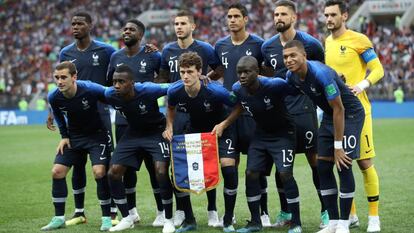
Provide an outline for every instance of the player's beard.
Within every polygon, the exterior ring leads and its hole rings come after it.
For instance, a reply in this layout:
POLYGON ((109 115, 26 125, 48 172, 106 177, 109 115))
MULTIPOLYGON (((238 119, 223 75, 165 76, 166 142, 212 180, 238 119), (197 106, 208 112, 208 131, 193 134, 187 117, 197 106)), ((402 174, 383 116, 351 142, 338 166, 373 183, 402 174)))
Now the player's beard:
POLYGON ((178 40, 186 40, 188 37, 189 39, 190 33, 186 33, 176 38, 180 39, 178 40))
POLYGON ((337 24, 333 23, 333 28, 328 28, 328 30, 332 33, 333 33, 339 30, 342 26, 342 22, 341 22, 337 24))
POLYGON ((124 41, 125 45, 129 47, 136 45, 138 42, 137 38, 131 38, 127 41, 124 41))
POLYGON ((276 30, 281 33, 286 32, 284 31, 288 30, 291 26, 293 24, 289 23, 290 24, 282 22, 282 26, 278 26, 279 21, 276 25, 276 30))

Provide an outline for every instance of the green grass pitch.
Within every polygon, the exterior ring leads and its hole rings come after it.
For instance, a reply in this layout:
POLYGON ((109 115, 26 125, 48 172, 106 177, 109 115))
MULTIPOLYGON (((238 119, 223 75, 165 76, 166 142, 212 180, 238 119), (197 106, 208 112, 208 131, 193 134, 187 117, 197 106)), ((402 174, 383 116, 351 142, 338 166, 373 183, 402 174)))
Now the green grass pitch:
MULTIPOLYGON (((0 232, 39 232, 41 227, 49 222, 54 212, 51 200, 51 169, 59 136, 58 132, 50 132, 43 126, 10 126, 0 128, 0 232)), ((414 174, 413 170, 414 158, 414 119, 374 119, 374 137, 377 156, 375 163, 380 179, 380 212, 382 227, 382 232, 414 232, 411 218, 414 214, 414 174)), ((311 172, 303 155, 297 155, 294 173, 300 189, 302 223, 304 232, 317 232, 319 223, 319 203, 311 179, 311 172)), ((145 167, 138 174, 137 197, 138 210, 142 219, 141 223, 137 224, 134 229, 124 232, 161 232, 161 228, 152 228, 151 223, 155 216, 155 204, 145 167)), ((80 226, 68 227, 56 232, 98 232, 100 224, 100 211, 95 191, 96 186, 92 174, 88 163, 88 179, 85 208, 89 223, 80 226)), ((358 168, 353 166, 357 187, 356 200, 361 225, 359 229, 352 229, 351 232, 366 232, 367 222, 367 203, 363 187, 361 174, 358 168)), ((236 209, 237 227, 243 226, 249 217, 249 213, 244 192, 244 177, 245 157, 241 162, 238 195, 236 209)), ((199 228, 198 232, 221 232, 221 229, 207 228, 206 194, 198 196, 192 195, 192 201, 199 228)), ((269 209, 273 223, 276 213, 279 209, 279 203, 275 189, 273 174, 268 180, 269 188, 269 209)), ((66 211, 66 218, 70 217, 74 208, 69 177, 68 181, 69 193, 66 211)), ((222 184, 218 189, 218 207, 219 215, 223 214, 222 184)), ((287 232, 287 229, 278 229, 270 228, 263 232, 287 232)))

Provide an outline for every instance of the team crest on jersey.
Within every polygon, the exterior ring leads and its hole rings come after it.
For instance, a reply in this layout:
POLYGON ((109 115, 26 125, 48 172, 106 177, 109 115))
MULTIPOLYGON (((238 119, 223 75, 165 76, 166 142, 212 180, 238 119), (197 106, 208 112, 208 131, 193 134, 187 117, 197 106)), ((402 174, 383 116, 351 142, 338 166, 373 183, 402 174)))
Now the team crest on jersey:
POLYGON ((251 56, 252 54, 252 53, 249 48, 247 51, 246 49, 246 54, 247 56, 251 56))
POLYGON ((146 110, 146 105, 141 102, 140 101, 139 106, 140 114, 143 115, 141 114, 145 114, 149 111, 146 110))
POLYGON ((95 53, 93 53, 92 57, 93 61, 92 65, 95 66, 99 66, 99 55, 95 53))
POLYGON ((146 64, 145 60, 141 60, 140 64, 140 68, 139 72, 142 73, 146 73, 146 69, 147 63, 146 64))
POLYGON ((274 107, 271 102, 270 97, 269 99, 266 95, 263 100, 266 106, 266 110, 272 109, 274 107))
POLYGON ((322 95, 320 94, 322 93, 318 93, 316 88, 312 85, 310 85, 310 89, 312 93, 316 96, 322 95))
POLYGON ((345 55, 346 49, 346 47, 342 45, 340 47, 340 53, 341 55, 345 55))
POLYGON ((204 103, 205 111, 207 112, 211 112, 212 110, 211 108, 211 104, 209 102, 205 101, 204 103))
POLYGON ((90 108, 88 100, 85 98, 83 98, 81 102, 82 102, 83 108, 83 110, 86 110, 90 108))

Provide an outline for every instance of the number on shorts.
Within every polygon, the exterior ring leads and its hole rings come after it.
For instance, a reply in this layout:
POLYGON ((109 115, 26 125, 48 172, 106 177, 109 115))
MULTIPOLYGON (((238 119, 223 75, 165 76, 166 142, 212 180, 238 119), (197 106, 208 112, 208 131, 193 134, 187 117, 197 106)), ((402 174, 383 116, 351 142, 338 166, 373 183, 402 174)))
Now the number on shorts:
POLYGON ((101 144, 99 145, 103 148, 102 149, 101 155, 104 155, 106 147, 106 144, 101 144))
POLYGON ((294 158, 293 154, 293 150, 288 149, 288 150, 283 149, 282 151, 283 157, 283 166, 288 166, 292 163, 294 158))
POLYGON ((160 147, 162 154, 165 154, 166 150, 167 151, 169 155, 170 151, 168 144, 164 142, 159 142, 158 144, 160 147))
POLYGON ((311 143, 313 139, 313 132, 311 131, 307 131, 305 134, 305 136, 308 141, 307 145, 308 144, 312 144, 311 143))
POLYGON ((230 139, 226 139, 225 141, 227 145, 228 143, 228 152, 233 151, 234 151, 234 147, 232 147, 232 140, 230 139))
POLYGON ((344 149, 347 149, 349 147, 350 149, 354 149, 356 147, 357 141, 356 137, 353 135, 348 135, 350 136, 344 135, 343 137, 344 145, 344 149))

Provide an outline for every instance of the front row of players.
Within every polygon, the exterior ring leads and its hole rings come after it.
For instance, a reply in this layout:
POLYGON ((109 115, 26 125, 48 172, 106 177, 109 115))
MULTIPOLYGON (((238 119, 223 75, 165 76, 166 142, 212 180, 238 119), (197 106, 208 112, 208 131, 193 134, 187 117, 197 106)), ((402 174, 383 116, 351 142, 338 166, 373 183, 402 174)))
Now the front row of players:
POLYGON ((168 142, 172 139, 174 116, 177 107, 184 107, 190 118, 189 133, 208 132, 216 133, 219 138, 219 153, 224 185, 223 191, 225 206, 223 232, 235 232, 232 219, 236 200, 238 179, 236 164, 239 156, 231 145, 236 144, 234 136, 234 122, 243 112, 252 116, 257 126, 248 149, 246 173, 246 197, 251 215, 251 219, 246 226, 236 232, 257 232, 261 230, 260 209, 261 190, 260 177, 275 163, 284 187, 289 211, 292 215, 291 225, 288 232, 302 232, 299 205, 299 191, 293 175, 293 167, 295 156, 295 124, 285 105, 284 98, 289 95, 307 94, 324 112, 318 136, 318 167, 322 198, 329 213, 329 225, 319 232, 349 232, 348 221, 355 188, 351 161, 359 157, 359 139, 364 119, 364 110, 359 101, 332 69, 317 61, 307 61, 305 50, 301 42, 294 40, 284 45, 283 56, 287 70, 286 79, 261 77, 257 60, 250 56, 241 57, 236 68, 239 81, 234 84, 231 93, 216 81, 204 84, 200 81, 202 60, 194 51, 180 55, 179 63, 181 80, 171 84, 134 83, 132 70, 126 65, 118 65, 113 76, 113 86, 108 88, 86 81, 76 81, 76 69, 73 63, 63 62, 56 67, 54 77, 59 88, 49 94, 49 100, 63 140, 58 145, 53 174, 52 196, 55 209, 55 218, 41 230, 57 229, 65 226, 64 215, 67 192, 65 176, 74 163, 74 157, 90 155, 97 184, 97 195, 102 208, 102 230, 119 231, 134 227, 134 220, 129 215, 125 189, 122 179, 127 167, 138 167, 139 156, 150 156, 154 163, 155 175, 159 185, 165 217, 162 233, 196 230, 196 222, 188 195, 184 200, 185 222, 176 231, 172 218, 173 190, 168 172, 170 157, 168 142), (100 120, 97 105, 98 101, 108 103, 125 117, 129 126, 117 145, 111 159, 108 150, 107 131, 100 120), (109 215, 111 195, 123 217, 119 224, 112 227, 109 215), (166 117, 160 112, 156 99, 168 94, 168 104, 166 117), (340 181, 338 209, 338 190, 333 168, 336 164, 340 181))

